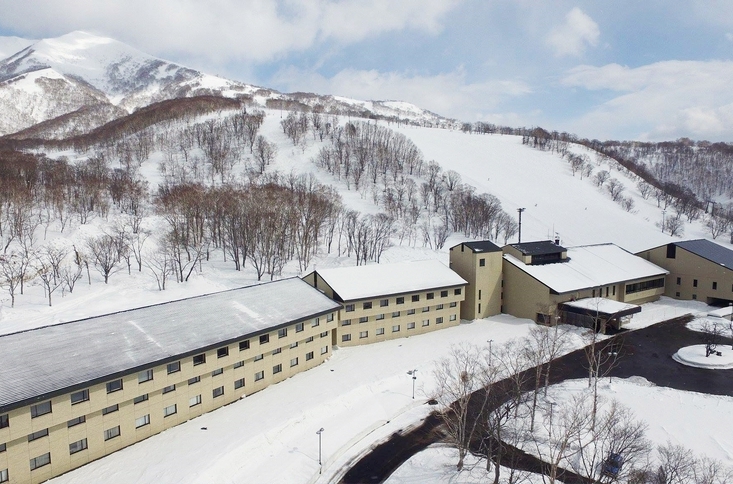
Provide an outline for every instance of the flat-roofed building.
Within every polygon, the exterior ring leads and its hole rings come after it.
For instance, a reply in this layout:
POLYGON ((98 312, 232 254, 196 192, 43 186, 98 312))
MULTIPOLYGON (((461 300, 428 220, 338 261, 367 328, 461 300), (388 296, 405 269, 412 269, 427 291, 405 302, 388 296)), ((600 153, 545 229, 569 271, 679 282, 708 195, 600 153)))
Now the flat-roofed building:
POLYGON ((0 476, 12 483, 42 482, 226 404, 322 363, 330 354, 337 325, 338 304, 298 278, 293 278, 0 336, 0 476))
POLYGON ((733 251, 714 242, 704 239, 674 242, 640 252, 639 256, 669 270, 666 282, 665 295, 673 298, 691 300, 699 300, 712 305, 727 305, 733 302, 733 251))
POLYGON ((461 318, 468 320, 484 318, 501 313, 502 289, 502 249, 490 241, 464 242, 450 248, 450 268, 468 282, 465 291, 465 299, 461 305, 461 318))
POLYGON ((664 293, 666 270, 613 244, 603 244, 564 248, 551 241, 541 241, 504 246, 503 281, 503 312, 517 317, 531 319, 541 323, 552 323, 554 317, 567 318, 569 322, 577 323, 580 315, 587 315, 589 308, 579 304, 563 307, 562 303, 577 301, 587 298, 595 298, 595 313, 605 318, 602 326, 609 324, 619 326, 623 319, 638 311, 630 306, 656 300, 664 293), (623 307, 604 304, 603 299, 625 303, 623 307), (605 314, 603 308, 613 306, 615 311, 605 314))
POLYGON ((344 346, 364 344, 422 333, 460 324, 460 306, 465 296, 466 281, 438 260, 428 260, 398 263, 380 264, 316 270, 304 277, 307 282, 341 304, 336 344, 344 346))

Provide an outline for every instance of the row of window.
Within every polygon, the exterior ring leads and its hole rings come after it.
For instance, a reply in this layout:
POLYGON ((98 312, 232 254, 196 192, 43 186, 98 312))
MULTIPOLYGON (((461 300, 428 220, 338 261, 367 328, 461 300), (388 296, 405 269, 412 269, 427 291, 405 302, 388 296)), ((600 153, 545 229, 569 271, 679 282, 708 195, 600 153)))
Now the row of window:
MULTIPOLYGON (((389 299, 387 298, 379 300, 379 307, 389 307, 389 299)), ((362 309, 372 309, 373 305, 372 301, 362 302, 362 309)), ((351 312, 355 311, 355 304, 351 303, 344 306, 346 312, 351 312)), ((405 303, 405 297, 395 297, 395 303, 399 305, 405 303)), ((411 295, 411 302, 420 302, 420 294, 411 295)), ((431 300, 435 298, 435 293, 431 292, 426 294, 426 299, 431 300)), ((442 290, 440 293, 440 297, 448 297, 448 290, 442 290)), ((454 291, 454 295, 460 295, 462 290, 461 288, 456 288, 454 291)))
MULTIPOLYGON (((352 324, 352 319, 345 319, 341 321, 341 326, 347 326, 352 324)), ((374 319, 378 321, 385 319, 385 313, 374 315, 374 319)), ((363 316, 358 319, 358 323, 365 323, 369 321, 369 316, 363 316)), ((396 311, 391 313, 391 318, 396 318, 401 316, 401 311, 396 311)), ((412 315, 416 314, 416 309, 410 309, 406 311, 406 315, 412 315)), ((435 310, 444 310, 444 304, 440 304, 435 306, 435 310)), ((431 307, 427 306, 427 307, 422 308, 422 313, 429 312, 431 307)), ((457 302, 451 302, 448 306, 452 308, 457 306, 457 302)))
MULTIPOLYGON (((358 332, 360 339, 368 338, 369 334, 368 330, 358 332)), ((352 340, 351 334, 342 334, 342 342, 347 342, 352 340)), ((396 333, 401 331, 401 325, 392 325, 392 333, 396 333)), ((416 322, 411 322, 406 325, 407 330, 413 330, 416 326, 416 322)), ((385 334, 385 328, 377 328, 375 334, 378 336, 385 334)), ((427 319, 422 321, 422 327, 428 327, 430 324, 429 319, 427 319)), ((436 317, 436 324, 442 324, 444 321, 444 317, 436 317)), ((456 315, 450 315, 449 320, 454 322, 457 318, 456 315)))
MULTIPOLYGON (((711 285, 713 291, 718 289, 718 285, 716 281, 713 281, 711 285)), ((693 287, 698 287, 698 281, 697 279, 693 279, 693 287)), ((676 283, 677 285, 681 285, 681 277, 677 277, 676 279, 676 283)), ((730 290, 733 291, 733 285, 730 290)), ((677 294, 679 298, 679 293, 677 293, 677 294)))
POLYGON ((626 285, 626 294, 628 294, 645 291, 651 289, 660 288, 664 288, 664 278, 660 278, 652 280, 645 281, 626 285))

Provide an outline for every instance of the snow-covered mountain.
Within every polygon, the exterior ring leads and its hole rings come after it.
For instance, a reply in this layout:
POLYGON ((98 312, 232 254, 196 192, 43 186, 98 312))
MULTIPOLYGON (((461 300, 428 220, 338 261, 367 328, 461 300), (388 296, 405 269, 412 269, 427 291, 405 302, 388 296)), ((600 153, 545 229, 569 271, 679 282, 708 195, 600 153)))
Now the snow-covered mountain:
MULTIPOLYGON (((94 128, 110 120, 120 110, 110 109, 113 105, 127 113, 161 100, 198 95, 218 95, 228 97, 245 97, 252 102, 264 106, 304 104, 314 108, 318 106, 326 112, 373 115, 439 123, 443 118, 408 103, 389 101, 359 101, 346 98, 305 93, 283 94, 276 91, 211 75, 151 56, 114 39, 77 31, 55 38, 35 42, 0 62, 0 135, 9 134, 76 111, 85 112, 94 106, 93 112, 105 114, 85 121, 84 125, 94 128)), ((69 133, 70 129, 59 128, 56 122, 54 134, 69 133)), ((22 38, 6 45, 23 45, 22 38)))

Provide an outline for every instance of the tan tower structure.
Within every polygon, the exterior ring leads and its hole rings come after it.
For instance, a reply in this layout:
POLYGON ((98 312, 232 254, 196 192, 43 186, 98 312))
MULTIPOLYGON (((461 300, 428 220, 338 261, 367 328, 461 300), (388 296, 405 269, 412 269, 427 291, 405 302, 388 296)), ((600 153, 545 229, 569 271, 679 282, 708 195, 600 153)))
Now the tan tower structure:
POLYGON ((477 242, 465 242, 450 248, 450 267, 464 279, 468 282, 465 299, 461 307, 461 319, 471 320, 483 318, 502 313, 502 249, 490 241, 479 241, 477 242))

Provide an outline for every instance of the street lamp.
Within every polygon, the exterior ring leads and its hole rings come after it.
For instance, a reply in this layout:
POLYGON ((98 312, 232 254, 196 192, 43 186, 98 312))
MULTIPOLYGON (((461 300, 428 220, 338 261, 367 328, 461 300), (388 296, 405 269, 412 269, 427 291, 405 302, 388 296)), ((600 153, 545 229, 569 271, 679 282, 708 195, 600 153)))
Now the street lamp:
POLYGON ((522 213, 527 209, 525 208, 519 208, 517 209, 518 213, 518 243, 521 243, 521 233, 522 217, 522 213))
POLYGON ((316 433, 318 435, 319 449, 319 455, 318 459, 319 467, 319 474, 322 474, 322 434, 324 430, 324 428, 320 428, 316 433))
POLYGON ((493 366, 492 365, 492 345, 493 339, 489 340, 488 339, 489 347, 489 367, 493 366))
MULTIPOLYGON (((729 319, 730 317, 729 327, 733 337, 733 302, 729 302, 729 319)), ((733 345, 732 343, 731 349, 733 350, 733 345)))
POLYGON ((408 371, 407 374, 412 376, 412 399, 416 398, 415 397, 415 383, 417 376, 417 369, 413 369, 415 370, 408 371))

